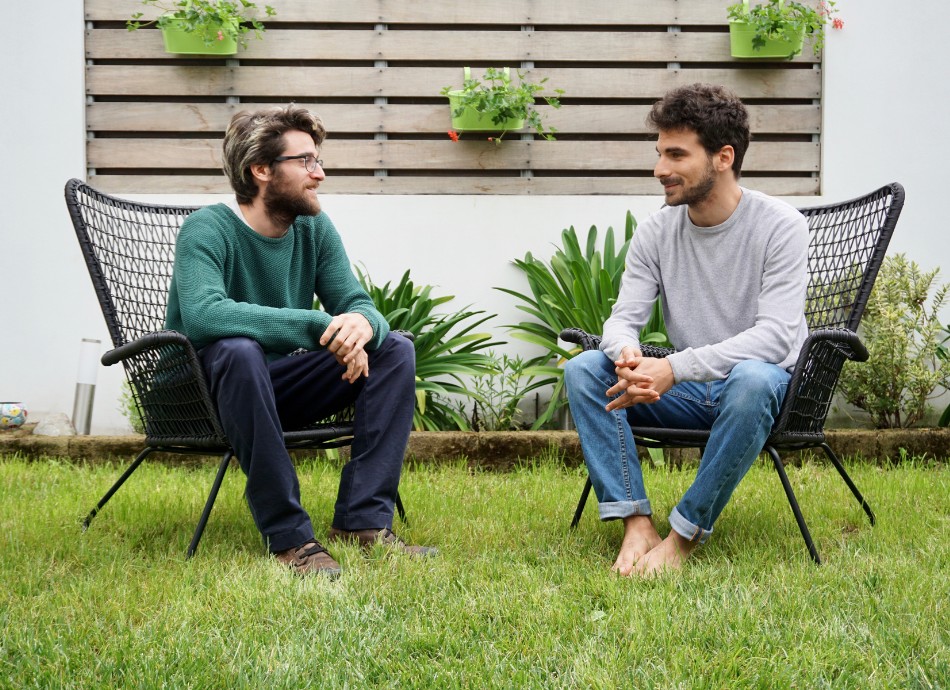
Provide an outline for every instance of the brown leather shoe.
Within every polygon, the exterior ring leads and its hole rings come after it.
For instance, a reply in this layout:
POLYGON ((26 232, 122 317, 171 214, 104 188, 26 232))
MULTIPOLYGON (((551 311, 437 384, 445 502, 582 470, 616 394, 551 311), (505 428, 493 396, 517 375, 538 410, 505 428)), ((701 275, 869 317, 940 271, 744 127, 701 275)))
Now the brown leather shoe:
POLYGON ((438 554, 438 549, 434 547, 408 545, 388 528, 356 530, 342 530, 335 528, 331 528, 328 537, 328 542, 336 542, 357 544, 367 551, 376 544, 380 544, 409 555, 419 557, 430 557, 438 554))
POLYGON ((324 547, 317 540, 310 540, 303 545, 273 554, 279 562, 292 567, 300 575, 317 574, 336 579, 342 572, 339 564, 332 558, 324 547))

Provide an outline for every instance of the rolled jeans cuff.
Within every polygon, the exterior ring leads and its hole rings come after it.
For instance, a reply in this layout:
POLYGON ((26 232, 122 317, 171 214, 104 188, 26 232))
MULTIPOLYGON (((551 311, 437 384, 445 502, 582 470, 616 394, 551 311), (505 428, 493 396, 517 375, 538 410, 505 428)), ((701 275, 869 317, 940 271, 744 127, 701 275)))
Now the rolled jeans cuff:
POLYGON ((602 521, 618 519, 639 515, 651 515, 652 511, 649 499, 642 499, 633 501, 599 502, 599 514, 602 521))
POLYGON ((682 516, 682 515, 675 506, 669 517, 669 521, 671 528, 688 541, 695 542, 702 544, 706 542, 712 534, 713 529, 706 530, 692 523, 682 516))
POLYGON ((334 528, 347 531, 352 531, 370 529, 382 529, 386 528, 391 529, 393 521, 393 513, 378 513, 348 514, 335 513, 331 526, 334 528))

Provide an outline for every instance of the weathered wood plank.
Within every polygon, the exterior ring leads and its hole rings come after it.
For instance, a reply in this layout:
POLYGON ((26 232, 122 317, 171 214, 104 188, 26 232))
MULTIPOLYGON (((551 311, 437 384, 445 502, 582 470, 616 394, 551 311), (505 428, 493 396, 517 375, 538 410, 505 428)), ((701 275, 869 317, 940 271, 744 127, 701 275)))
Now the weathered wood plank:
MULTIPOLYGON (((423 177, 378 177, 366 176, 338 176, 328 180, 320 189, 323 196, 338 194, 416 194, 593 195, 658 195, 658 182, 648 177, 561 177, 503 178, 427 176, 423 177)), ((224 176, 91 175, 88 180, 90 185, 109 194, 232 194, 230 187, 224 176)), ((818 179, 807 177, 763 177, 743 176, 741 185, 769 194, 783 196, 816 195, 820 193, 818 179)))
MULTIPOLYGON (((318 3, 311 0, 275 0, 271 3, 279 13, 271 21, 275 23, 321 23, 460 24, 571 25, 713 25, 726 23, 725 5, 719 0, 630 0, 618 3, 614 0, 586 0, 582 3, 557 2, 550 0, 478 0, 474 2, 407 2, 403 0, 322 0, 318 3)), ((85 0, 85 16, 88 21, 124 21, 140 10, 149 19, 159 15, 158 10, 133 4, 126 0, 85 0)), ((267 3, 259 2, 261 8, 267 3)))
MULTIPOLYGON (((506 140, 501 146, 482 141, 463 141, 455 143, 446 141, 390 141, 328 140, 321 153, 329 177, 335 168, 350 170, 375 169, 411 170, 602 170, 629 170, 652 171, 656 158, 654 143, 646 141, 589 141, 527 142, 506 140)), ((93 168, 116 169, 221 169, 220 139, 123 139, 97 138, 88 141, 87 152, 88 165, 93 168)), ((820 159, 818 144, 809 142, 756 142, 748 151, 743 168, 748 171, 813 172, 818 170, 820 159)))
MULTIPOLYGON (((247 49, 239 53, 238 58, 252 60, 338 60, 437 61, 464 64, 479 61, 493 61, 516 66, 521 61, 538 60, 564 62, 731 62, 728 32, 633 32, 493 31, 403 31, 362 29, 358 30, 269 30, 264 41, 250 41, 247 49)), ((86 58, 91 59, 142 59, 181 60, 180 56, 165 53, 159 31, 87 30, 86 39, 86 58)), ((812 51, 804 51, 795 62, 816 62, 812 51)))
MULTIPOLYGON (((461 71, 455 68, 365 67, 308 67, 278 66, 92 65, 86 67, 86 93, 90 95, 197 97, 228 96, 296 99, 374 97, 438 98, 442 86, 461 84, 461 71)), ((821 94, 821 71, 816 69, 683 69, 669 70, 625 68, 554 68, 529 70, 525 76, 533 82, 548 76, 551 86, 563 89, 569 98, 659 98, 671 88, 700 81, 723 84, 733 89, 742 98, 818 99, 821 94)))
MULTIPOLYGON (((275 102, 269 103, 238 104, 210 103, 118 103, 96 102, 86 107, 86 126, 89 131, 138 132, 212 132, 223 133, 232 116, 238 111, 286 104, 275 102)), ((338 133, 409 133, 442 132, 450 127, 448 104, 409 105, 405 104, 333 104, 299 101, 299 105, 309 108, 323 119, 331 135, 338 133)), ((604 134, 649 134, 645 122, 649 107, 644 105, 565 105, 559 111, 544 105, 539 107, 547 122, 564 134, 581 133, 604 134)), ((753 134, 810 134, 819 132, 821 120, 820 107, 816 105, 755 104, 748 106, 753 134)))
MULTIPOLYGON (((157 11, 130 0, 85 0, 88 60, 137 60, 151 64, 87 65, 87 131, 97 135, 87 143, 88 166, 109 173, 94 178, 115 191, 230 191, 220 171, 220 138, 228 120, 237 110, 260 105, 224 103, 225 98, 303 103, 323 116, 332 135, 323 151, 330 172, 323 193, 420 194, 656 194, 651 174, 655 158, 652 141, 598 141, 598 135, 638 138, 648 133, 644 120, 651 101, 676 86, 702 81, 726 84, 749 102, 753 132, 762 135, 806 135, 820 132, 821 69, 809 51, 792 63, 740 63, 728 55, 725 9, 720 0, 592 0, 578 4, 533 0, 477 0, 473 3, 416 3, 394 0, 275 0, 278 14, 262 42, 253 41, 228 64, 221 58, 183 58, 166 55, 156 29, 128 33, 117 26, 137 10, 154 17, 157 11), (430 64, 518 65, 523 62, 560 65, 528 71, 532 82, 548 76, 551 85, 564 89, 567 105, 558 111, 548 109, 547 123, 564 134, 559 142, 522 142, 512 133, 500 148, 486 142, 483 135, 467 134, 455 145, 442 133, 449 128, 448 107, 439 92, 443 86, 461 84, 461 69, 430 64), (678 63, 678 69, 638 67, 636 63, 678 63), (200 175, 155 174, 161 170, 208 171, 200 175), (155 102, 96 102, 114 96, 155 102), (401 134, 430 134, 428 140, 399 140, 401 134), (151 170, 149 175, 117 174, 122 170, 151 170), (148 137, 150 131, 180 136, 168 139, 148 137), (376 133, 395 135, 387 141, 369 140, 376 133), (110 132, 132 134, 130 139, 102 136, 110 132), (395 67, 368 67, 379 61, 401 64, 395 67), (536 176, 522 179, 516 171, 535 170, 536 176), (389 177, 374 177, 379 168, 393 171, 389 177)), ((820 155, 818 143, 757 141, 746 158, 744 184, 774 194, 818 194, 820 155)))

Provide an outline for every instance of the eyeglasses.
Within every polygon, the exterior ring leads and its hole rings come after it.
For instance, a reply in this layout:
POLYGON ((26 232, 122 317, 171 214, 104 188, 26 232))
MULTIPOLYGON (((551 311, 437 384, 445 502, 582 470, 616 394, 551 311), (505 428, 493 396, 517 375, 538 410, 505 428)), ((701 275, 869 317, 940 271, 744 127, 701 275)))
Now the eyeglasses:
POLYGON ((303 161, 307 171, 311 173, 315 172, 318 166, 323 168, 323 161, 309 154, 299 154, 301 155, 285 156, 279 156, 273 159, 273 163, 277 163, 289 160, 300 159, 303 161))

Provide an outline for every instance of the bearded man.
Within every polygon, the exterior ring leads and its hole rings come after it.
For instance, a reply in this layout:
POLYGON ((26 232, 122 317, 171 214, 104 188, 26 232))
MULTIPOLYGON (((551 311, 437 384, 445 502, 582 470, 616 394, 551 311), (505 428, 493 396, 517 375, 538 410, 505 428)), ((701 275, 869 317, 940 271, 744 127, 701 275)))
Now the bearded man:
POLYGON ((232 200, 200 209, 186 219, 177 238, 174 270, 169 296, 165 327, 183 332, 195 345, 225 432, 247 477, 246 496, 252 516, 271 554, 298 572, 338 576, 341 568, 315 536, 310 517, 302 506, 297 475, 281 432, 300 428, 355 403, 355 429, 351 459, 343 469, 328 542, 355 542, 367 547, 380 542, 412 555, 430 555, 435 550, 407 545, 391 531, 397 489, 414 409, 415 361, 412 342, 393 332, 353 274, 339 234, 321 207, 316 190, 325 177, 319 150, 327 133, 320 118, 294 105, 234 115, 223 140, 224 170, 236 195, 232 200), (313 309, 315 294, 324 310, 313 309))
POLYGON ((713 525, 762 448, 783 401, 792 368, 807 334, 804 309, 807 280, 808 229, 804 217, 790 205, 738 185, 742 162, 751 138, 746 108, 733 92, 720 86, 694 84, 671 91, 652 107, 648 122, 658 131, 655 176, 663 187, 667 205, 640 225, 630 245, 618 299, 605 326, 600 351, 587 351, 567 362, 564 381, 602 520, 623 519, 624 537, 613 569, 624 575, 648 575, 679 568, 692 551, 712 535, 713 525), (669 515, 670 533, 662 539, 655 526, 630 426, 711 430, 695 480, 669 515), (643 357, 639 336, 659 295, 673 354, 663 358, 643 357))

